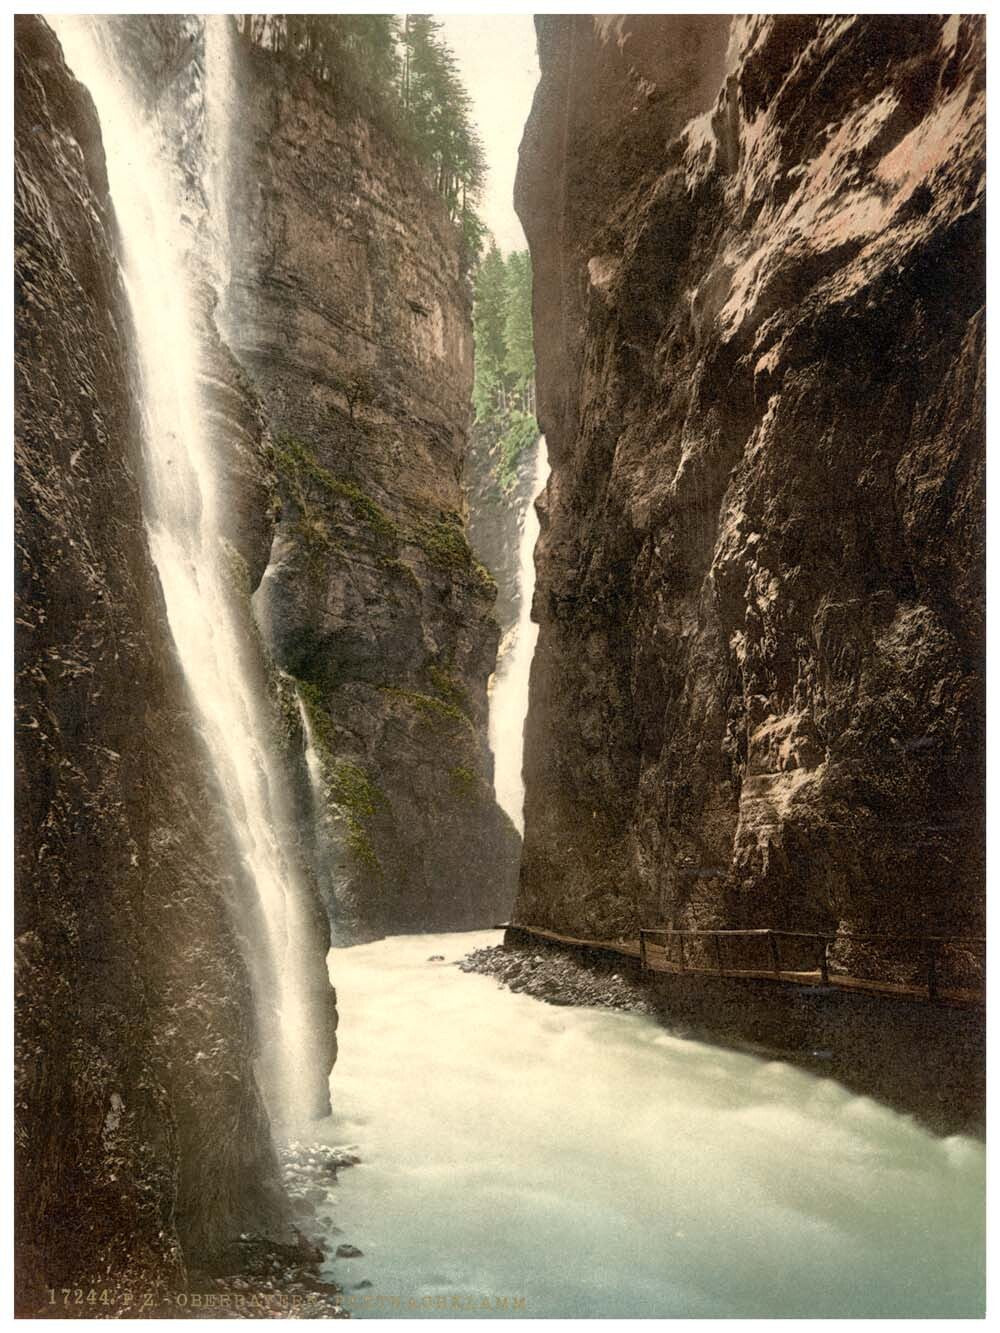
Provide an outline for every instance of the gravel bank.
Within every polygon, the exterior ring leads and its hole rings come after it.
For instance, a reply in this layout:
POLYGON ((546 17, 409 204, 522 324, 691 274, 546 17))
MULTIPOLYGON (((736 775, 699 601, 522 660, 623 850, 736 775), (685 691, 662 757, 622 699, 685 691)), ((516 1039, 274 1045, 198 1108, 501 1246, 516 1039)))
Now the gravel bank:
POLYGON ((625 976, 612 965, 600 959, 583 962, 561 950, 540 943, 537 949, 525 950, 507 945, 494 946, 474 951, 458 964, 461 970, 493 976, 511 991, 524 993, 552 1004, 563 1005, 588 1005, 653 1015, 658 1011, 650 1001, 646 985, 625 976))

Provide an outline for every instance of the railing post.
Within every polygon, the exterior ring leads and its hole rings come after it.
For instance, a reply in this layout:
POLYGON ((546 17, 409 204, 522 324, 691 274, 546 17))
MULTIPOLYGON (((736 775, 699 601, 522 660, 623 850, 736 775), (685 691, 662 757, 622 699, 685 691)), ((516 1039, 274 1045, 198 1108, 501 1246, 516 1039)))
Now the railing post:
POLYGON ((927 987, 929 999, 936 999, 938 994, 936 961, 937 943, 932 940, 927 940, 927 987))
POLYGON ((679 943, 679 970, 683 973, 686 969, 686 965, 684 941, 684 934, 678 934, 677 936, 679 943))
POLYGON ((780 975, 780 960, 777 939, 771 930, 768 930, 767 936, 772 965, 772 970, 776 976, 780 975))
POLYGON ((646 938, 644 929, 640 928, 639 933, 640 959, 641 971, 645 972, 647 969, 646 938))
POLYGON ((820 970, 821 982, 824 986, 829 984, 829 968, 828 953, 830 940, 826 937, 822 938, 822 947, 820 953, 820 970))
POLYGON ((721 943, 721 936, 717 931, 714 935, 715 954, 717 969, 720 976, 722 975, 723 969, 721 943))

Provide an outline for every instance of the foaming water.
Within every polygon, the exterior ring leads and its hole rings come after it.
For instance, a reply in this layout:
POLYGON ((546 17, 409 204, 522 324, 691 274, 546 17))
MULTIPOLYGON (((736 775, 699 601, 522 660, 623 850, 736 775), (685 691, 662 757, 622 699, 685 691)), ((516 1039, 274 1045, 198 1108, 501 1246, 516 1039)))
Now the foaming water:
MULTIPOLYGON (((297 869, 280 844, 279 830, 288 825, 281 778, 264 737, 268 735, 267 703, 254 686, 245 658, 249 611, 239 606, 221 523, 217 441, 213 438, 192 274, 223 285, 229 272, 225 241, 212 219, 223 215, 224 151, 204 150, 200 183, 207 205, 200 208, 171 165, 170 128, 145 108, 118 60, 106 20, 61 15, 52 20, 68 64, 93 97, 100 121, 111 195, 123 245, 123 274, 136 332, 144 429, 144 503, 149 545, 163 591, 170 628, 220 786, 252 902, 239 904, 262 1032, 261 1081, 274 1119, 293 1122, 308 1114, 319 1057, 303 964, 310 948, 304 891, 297 869)), ((205 144, 218 139, 229 77, 228 32, 225 19, 208 19, 205 39, 205 144)))
POLYGON ((494 785, 497 800, 522 834, 524 790, 522 771, 524 724, 527 712, 530 671, 539 628, 530 618, 535 579, 534 553, 539 533, 539 522, 534 503, 545 487, 550 472, 545 436, 539 438, 535 449, 531 497, 525 513, 519 548, 519 619, 502 651, 490 688, 489 741, 494 758, 494 785))
POLYGON ((436 1298, 471 1314, 482 1300, 523 1297, 527 1317, 900 1317, 982 1315, 984 1151, 973 1139, 936 1139, 908 1118, 791 1066, 675 1038, 644 1016, 545 1005, 448 964, 498 938, 496 933, 395 938, 336 952, 342 1043, 332 1082, 335 1115, 319 1128, 326 1142, 356 1145, 363 1164, 341 1173, 328 1209, 361 1258, 334 1260, 329 1267, 357 1315, 440 1316, 436 1298))

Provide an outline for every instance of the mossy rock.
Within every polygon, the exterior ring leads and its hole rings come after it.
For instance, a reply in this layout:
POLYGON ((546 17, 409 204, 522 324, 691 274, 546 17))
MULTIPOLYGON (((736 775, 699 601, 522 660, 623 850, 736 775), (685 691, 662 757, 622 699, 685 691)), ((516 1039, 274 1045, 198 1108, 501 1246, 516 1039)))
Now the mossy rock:
POLYGON ((453 706, 467 716, 470 712, 468 697, 465 690, 444 667, 436 665, 431 665, 426 668, 426 673, 436 695, 441 698, 444 702, 453 706))
POLYGON ((458 727, 471 730, 472 723, 468 716, 455 704, 430 695, 394 687, 383 687, 383 694, 398 700, 418 714, 422 720, 435 729, 453 731, 458 727))
POLYGON ((439 520, 426 520, 416 526, 413 539, 426 554, 431 564, 438 568, 463 576, 468 580, 473 593, 485 600, 493 601, 497 594, 497 585, 491 574, 475 557, 469 544, 459 515, 452 512, 439 520))
POLYGON ((452 795, 459 802, 470 805, 479 805, 486 796, 485 783, 476 772, 464 765, 458 765, 451 769, 449 775, 449 784, 452 795))
POLYGON ((385 802, 384 793, 369 777, 363 768, 349 760, 333 759, 329 764, 329 770, 326 774, 331 796, 337 805, 347 810, 356 818, 371 818, 385 802))
POLYGON ((279 483, 285 486, 299 510, 303 521, 316 533, 322 530, 316 521, 322 517, 322 508, 317 513, 317 505, 339 501, 347 503, 353 515, 368 527, 377 541, 384 545, 394 544, 399 536, 397 527, 377 502, 351 480, 336 476, 318 462, 313 449, 304 442, 286 435, 274 440, 273 456, 279 483))
POLYGON ((299 680, 296 686, 309 722, 314 746, 319 760, 328 799, 346 825, 345 846, 361 865, 376 876, 382 876, 383 870, 366 823, 388 804, 384 792, 359 763, 335 754, 334 725, 324 705, 322 691, 315 683, 299 680))
POLYGON ((223 537, 220 541, 226 578, 230 585, 241 598, 249 601, 253 591, 248 564, 246 560, 233 544, 223 537))

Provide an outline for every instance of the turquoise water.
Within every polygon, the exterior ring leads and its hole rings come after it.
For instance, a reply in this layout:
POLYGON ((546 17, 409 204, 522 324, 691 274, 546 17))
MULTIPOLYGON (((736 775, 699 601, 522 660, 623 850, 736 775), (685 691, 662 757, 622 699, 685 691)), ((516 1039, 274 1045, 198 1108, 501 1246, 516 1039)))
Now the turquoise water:
POLYGON ((907 1117, 793 1067, 672 1037, 644 1016, 552 1006, 498 988, 494 979, 460 973, 450 962, 500 936, 479 934, 395 938, 330 954, 340 1000, 342 1047, 332 1084, 335 1116, 318 1127, 320 1140, 357 1148, 363 1164, 342 1172, 326 1211, 363 1257, 330 1261, 327 1271, 344 1287, 349 1308, 360 1317, 871 1317, 982 1316, 984 1304, 984 1147, 965 1137, 934 1138, 907 1117))

